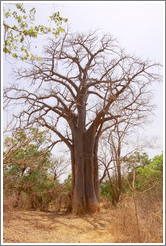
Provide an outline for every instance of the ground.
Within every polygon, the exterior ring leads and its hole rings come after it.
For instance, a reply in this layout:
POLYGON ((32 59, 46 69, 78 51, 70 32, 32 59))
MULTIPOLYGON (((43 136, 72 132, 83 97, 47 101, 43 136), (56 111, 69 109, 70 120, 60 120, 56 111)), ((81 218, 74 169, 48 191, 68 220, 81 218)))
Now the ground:
POLYGON ((160 196, 150 196, 148 193, 148 196, 142 197, 138 196, 137 202, 128 196, 121 201, 116 207, 112 206, 110 202, 101 203, 100 212, 93 214, 88 214, 80 217, 64 213, 63 209, 59 212, 51 208, 49 212, 45 212, 25 210, 4 209, 3 217, 3 243, 65 243, 63 244, 72 243, 92 243, 108 243, 106 244, 115 243, 163 243, 163 204, 160 196))
POLYGON ((103 212, 96 214, 79 217, 71 215, 57 214, 53 212, 24 211, 16 211, 4 213, 4 229, 3 233, 4 237, 4 243, 112 243, 117 242, 117 235, 113 235, 111 228, 112 226, 111 214, 103 212))

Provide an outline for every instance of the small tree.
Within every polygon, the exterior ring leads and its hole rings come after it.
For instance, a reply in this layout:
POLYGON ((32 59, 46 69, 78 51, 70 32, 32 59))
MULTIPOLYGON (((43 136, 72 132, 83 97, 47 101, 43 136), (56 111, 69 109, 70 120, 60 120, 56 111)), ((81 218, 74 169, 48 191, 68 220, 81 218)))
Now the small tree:
MULTIPOLYGON (((103 135, 100 144, 100 150, 99 161, 101 169, 103 173, 100 179, 101 183, 106 176, 109 180, 110 187, 112 194, 112 201, 114 205, 118 202, 121 196, 122 191, 123 187, 122 178, 124 180, 122 176, 122 166, 125 161, 130 158, 135 164, 135 158, 140 159, 137 161, 141 161, 141 156, 139 155, 136 157, 135 155, 128 157, 127 156, 135 151, 136 147, 134 147, 134 150, 129 150, 129 145, 128 141, 130 141, 131 135, 134 136, 135 128, 144 123, 145 119, 147 115, 143 115, 138 117, 137 122, 135 119, 135 111, 131 111, 129 116, 128 114, 126 118, 125 117, 116 120, 116 122, 112 128, 109 124, 105 129, 106 130, 103 135)), ((142 164, 145 165, 148 161, 148 157, 145 152, 142 157, 142 164)), ((129 169, 129 162, 127 167, 129 169)))
POLYGON ((3 172, 4 180, 3 178, 4 186, 4 195, 8 196, 12 194, 16 194, 17 198, 15 206, 17 207, 19 204, 21 193, 24 192, 28 197, 31 203, 32 208, 39 208, 43 210, 47 209, 49 203, 53 197, 55 192, 56 187, 58 187, 58 180, 54 180, 49 178, 49 174, 50 170, 56 164, 51 161, 51 155, 50 151, 46 147, 47 143, 46 134, 49 135, 44 131, 42 132, 35 128, 30 128, 32 129, 26 131, 21 129, 15 131, 12 136, 6 138, 4 144, 4 160, 3 165, 4 169, 3 172))

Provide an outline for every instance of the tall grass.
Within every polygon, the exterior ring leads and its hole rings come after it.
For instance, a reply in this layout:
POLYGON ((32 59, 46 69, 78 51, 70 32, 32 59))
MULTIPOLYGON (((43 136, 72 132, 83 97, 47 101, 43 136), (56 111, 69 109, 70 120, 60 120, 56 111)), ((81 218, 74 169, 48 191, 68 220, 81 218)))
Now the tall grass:
POLYGON ((116 235, 117 239, 116 243, 163 243, 163 208, 162 193, 161 191, 157 192, 153 190, 150 192, 136 193, 135 201, 132 196, 126 195, 119 204, 116 208, 111 211, 112 218, 111 229, 110 227, 111 233, 116 235))

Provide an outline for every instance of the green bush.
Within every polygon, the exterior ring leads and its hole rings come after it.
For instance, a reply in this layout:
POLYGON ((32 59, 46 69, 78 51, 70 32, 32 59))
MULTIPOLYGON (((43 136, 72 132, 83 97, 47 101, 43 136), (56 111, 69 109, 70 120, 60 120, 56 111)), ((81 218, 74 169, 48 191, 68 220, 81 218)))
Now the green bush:
POLYGON ((63 185, 63 189, 64 193, 69 193, 71 191, 72 187, 72 174, 70 173, 67 178, 67 179, 64 180, 63 185))
POLYGON ((143 167, 139 167, 137 168, 136 185, 138 190, 142 190, 147 189, 154 186, 158 185, 162 186, 163 180, 163 154, 162 154, 154 157, 151 161, 149 165, 143 167))
POLYGON ((112 200, 112 193, 111 192, 109 180, 105 180, 107 181, 101 183, 100 186, 100 191, 101 199, 105 198, 109 200, 112 200))

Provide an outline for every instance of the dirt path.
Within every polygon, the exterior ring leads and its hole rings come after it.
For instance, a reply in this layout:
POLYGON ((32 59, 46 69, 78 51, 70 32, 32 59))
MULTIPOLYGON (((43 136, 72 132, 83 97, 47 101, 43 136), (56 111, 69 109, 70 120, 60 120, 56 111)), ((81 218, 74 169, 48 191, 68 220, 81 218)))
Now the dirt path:
POLYGON ((75 216, 69 215, 58 215, 52 212, 46 213, 47 212, 27 211, 16 211, 4 213, 4 228, 3 226, 4 243, 113 243, 117 241, 115 235, 111 234, 111 229, 112 225, 111 220, 111 214, 102 212, 91 216, 87 215, 80 218, 75 216))

